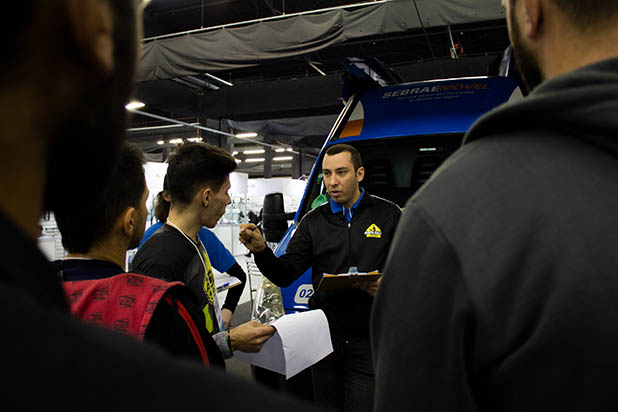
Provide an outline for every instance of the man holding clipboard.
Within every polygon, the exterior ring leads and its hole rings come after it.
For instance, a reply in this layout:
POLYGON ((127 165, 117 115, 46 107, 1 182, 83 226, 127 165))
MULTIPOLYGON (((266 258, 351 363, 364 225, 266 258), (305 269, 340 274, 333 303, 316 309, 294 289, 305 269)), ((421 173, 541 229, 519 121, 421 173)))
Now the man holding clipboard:
POLYGON ((327 150, 322 164, 324 181, 330 196, 330 201, 314 209, 303 217, 288 246, 285 254, 277 258, 267 246, 262 236, 253 224, 241 225, 240 240, 254 254, 255 262, 262 273, 278 286, 288 286, 312 266, 312 283, 316 291, 309 301, 310 309, 323 309, 328 319, 334 352, 312 367, 315 398, 318 403, 344 411, 371 411, 373 404, 374 376, 369 339, 369 321, 372 303, 379 286, 380 278, 364 282, 362 273, 382 270, 401 213, 400 207, 391 202, 371 195, 359 186, 364 177, 360 154, 354 147, 338 143, 327 150), (345 287, 326 287, 328 280, 320 285, 324 274, 345 274, 354 279, 345 287))

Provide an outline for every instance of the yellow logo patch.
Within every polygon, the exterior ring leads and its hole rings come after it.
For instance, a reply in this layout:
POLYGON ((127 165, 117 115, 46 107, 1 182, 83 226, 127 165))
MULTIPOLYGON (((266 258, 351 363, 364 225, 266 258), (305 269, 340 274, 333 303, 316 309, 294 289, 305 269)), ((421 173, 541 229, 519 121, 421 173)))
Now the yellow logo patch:
POLYGON ((373 224, 368 227, 364 233, 364 235, 368 238, 381 238, 382 236, 382 232, 380 228, 375 224, 373 224))

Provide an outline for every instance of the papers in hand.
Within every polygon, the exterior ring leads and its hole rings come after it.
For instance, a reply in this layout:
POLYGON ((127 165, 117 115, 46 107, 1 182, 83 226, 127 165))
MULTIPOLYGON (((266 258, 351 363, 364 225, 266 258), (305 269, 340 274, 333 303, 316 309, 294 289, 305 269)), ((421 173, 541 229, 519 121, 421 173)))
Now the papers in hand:
POLYGON ((322 359, 333 351, 328 322, 322 310, 312 310, 283 316, 271 324, 277 331, 263 346, 259 353, 246 353, 235 351, 234 358, 282 374, 288 379, 322 359))
POLYGON ((330 274, 324 273, 322 278, 318 286, 318 291, 328 291, 353 287, 353 284, 357 282, 369 282, 378 280, 383 274, 377 271, 369 272, 358 272, 339 274, 330 274))

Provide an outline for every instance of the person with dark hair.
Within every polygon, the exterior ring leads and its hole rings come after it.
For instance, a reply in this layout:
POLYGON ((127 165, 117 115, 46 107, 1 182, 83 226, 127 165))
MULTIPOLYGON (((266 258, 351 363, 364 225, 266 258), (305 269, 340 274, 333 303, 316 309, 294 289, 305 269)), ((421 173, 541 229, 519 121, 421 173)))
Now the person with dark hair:
MULTIPOLYGON (((198 233, 198 237, 204 246, 210 263, 213 268, 222 273, 226 273, 240 280, 241 284, 228 290, 225 301, 221 309, 222 320, 226 330, 231 328, 233 314, 237 306, 245 286, 247 278, 246 273, 238 263, 235 258, 212 231, 203 226, 198 233)), ((168 192, 167 176, 165 176, 163 190, 157 194, 154 207, 154 214, 158 221, 147 229, 140 243, 139 248, 155 233, 162 227, 167 220, 169 213, 171 199, 168 192)))
POLYGON ((99 201, 84 205, 80 211, 67 214, 59 212, 55 216, 68 257, 63 261, 56 262, 72 312, 87 322, 104 326, 123 332, 142 340, 157 343, 175 355, 195 358, 207 365, 225 366, 218 349, 204 325, 204 317, 191 291, 179 282, 167 282, 133 273, 125 273, 126 250, 135 248, 144 231, 147 215, 146 200, 148 196, 143 166, 143 153, 135 146, 127 143, 122 146, 119 159, 99 201))
POLYGON ((168 189, 171 202, 169 214, 164 225, 142 245, 133 259, 132 267, 135 271, 171 281, 180 281, 186 284, 194 293, 205 315, 206 327, 212 335, 225 359, 230 358, 234 349, 246 352, 258 352, 261 347, 274 333, 274 328, 255 321, 247 322, 229 330, 223 330, 224 324, 217 298, 213 273, 208 254, 198 235, 203 225, 209 228, 214 227, 225 211, 226 206, 232 201, 228 193, 230 186, 229 175, 236 167, 236 162, 232 156, 221 148, 204 143, 188 143, 179 147, 178 151, 170 160, 167 173, 168 189))
POLYGON ((4 239, 0 253, 0 309, 2 366, 11 376, 2 385, 2 409, 10 411, 32 411, 78 409, 93 411, 178 411, 200 409, 234 411, 267 411, 288 410, 308 412, 316 408, 223 372, 172 356, 155 346, 104 328, 91 326, 71 316, 64 292, 55 270, 36 246, 40 216, 46 211, 68 215, 93 202, 98 202, 113 167, 126 129, 126 105, 133 89, 142 2, 133 0, 21 0, 15 3, 10 16, 0 27, 3 61, 0 67, 0 106, 9 121, 0 122, 0 218, 4 239))
POLYGON ((358 283, 355 287, 331 291, 321 291, 318 287, 324 273, 338 274, 356 270, 360 272, 368 272, 382 269, 401 213, 399 207, 393 203, 369 194, 359 185, 365 176, 359 151, 351 145, 338 144, 327 149, 322 164, 324 182, 330 196, 330 201, 314 209, 303 217, 288 246, 285 254, 277 258, 266 244, 261 234, 254 224, 241 225, 240 240, 254 255, 255 261, 262 274, 279 286, 288 286, 311 267, 314 292, 309 301, 310 308, 323 310, 328 320, 334 352, 312 367, 314 394, 317 402, 343 411, 371 411, 373 406, 374 376, 369 338, 369 318, 374 296, 379 286, 379 281, 358 283))
POLYGON ((372 323, 376 377, 376 412, 408 409, 450 411, 610 411, 618 404, 618 328, 617 231, 618 213, 618 0, 504 0, 509 32, 518 67, 531 93, 520 102, 507 104, 480 118, 466 134, 463 146, 446 161, 423 187, 408 201, 386 265, 384 278, 375 302, 372 323))

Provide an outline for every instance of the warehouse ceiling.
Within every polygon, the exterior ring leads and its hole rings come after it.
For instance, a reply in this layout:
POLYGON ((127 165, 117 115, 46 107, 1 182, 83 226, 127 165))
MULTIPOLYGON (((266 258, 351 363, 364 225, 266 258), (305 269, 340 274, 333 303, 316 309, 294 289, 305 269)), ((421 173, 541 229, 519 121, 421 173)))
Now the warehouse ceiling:
POLYGON ((180 139, 199 138, 238 153, 239 169, 253 176, 306 175, 342 105, 341 93, 345 57, 376 57, 406 82, 449 77, 497 74, 497 65, 508 43, 506 24, 500 9, 496 9, 497 0, 397 0, 389 1, 337 0, 152 0, 145 10, 143 54, 135 97, 147 105, 132 115, 128 133, 129 139, 139 144, 153 160, 164 160, 180 139), (263 154, 242 154, 251 149, 273 150, 273 156, 282 157, 274 149, 287 149, 286 154, 302 158, 302 162, 274 161, 264 170, 265 162, 245 162, 263 154), (302 49, 308 35, 305 25, 310 28, 325 27, 329 32, 311 39, 311 45, 302 49), (385 10, 396 10, 400 16, 387 16, 373 29, 369 24, 381 15, 382 6, 395 6, 385 10), (241 139, 231 136, 242 131, 256 131, 259 137, 241 139), (276 43, 278 33, 284 37, 285 48, 276 43), (333 19, 342 19, 329 28, 325 26, 333 19), (182 63, 166 65, 178 56, 182 63))

